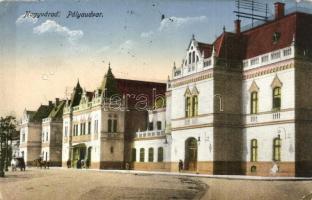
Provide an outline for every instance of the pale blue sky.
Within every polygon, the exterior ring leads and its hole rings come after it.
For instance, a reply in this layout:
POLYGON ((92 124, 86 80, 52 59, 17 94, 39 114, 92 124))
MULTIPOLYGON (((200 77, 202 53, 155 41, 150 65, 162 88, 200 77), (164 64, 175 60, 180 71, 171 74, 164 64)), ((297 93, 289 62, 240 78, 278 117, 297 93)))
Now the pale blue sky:
MULTIPOLYGON (((233 12, 235 5, 235 0, 146 0, 64 1, 19 2, 4 2, 0 0, 0 24, 1 28, 0 35, 1 40, 0 53, 0 96, 2 100, 0 107, 0 115, 12 112, 19 116, 24 108, 35 109, 41 104, 46 104, 48 100, 56 97, 65 98, 65 88, 69 89, 74 86, 78 78, 83 86, 88 90, 94 90, 99 84, 110 61, 114 73, 117 77, 144 80, 165 81, 170 74, 174 60, 179 66, 185 54, 186 48, 193 33, 199 41, 211 43, 222 31, 223 25, 228 30, 233 30, 233 22, 236 18, 233 12), (56 11, 61 11, 61 18, 50 18, 42 17, 37 20, 21 20, 17 19, 27 11, 37 12, 56 11), (68 11, 77 11, 81 12, 90 11, 103 13, 104 18, 84 18, 78 19, 66 17, 68 11), (161 22, 161 14, 167 17, 161 22), (173 19, 172 23, 168 18, 173 19)), ((312 5, 309 1, 301 1, 297 6, 311 9, 312 5)), ((295 7, 295 1, 288 0, 285 8, 295 7)), ((269 4, 269 14, 273 14, 273 1, 266 0, 269 4)), ((249 24, 248 20, 242 24, 249 24)))

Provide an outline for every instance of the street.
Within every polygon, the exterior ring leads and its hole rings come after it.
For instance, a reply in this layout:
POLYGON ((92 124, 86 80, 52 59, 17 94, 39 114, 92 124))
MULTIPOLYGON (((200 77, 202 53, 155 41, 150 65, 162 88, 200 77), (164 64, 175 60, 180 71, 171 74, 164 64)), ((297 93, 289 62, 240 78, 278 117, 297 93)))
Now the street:
POLYGON ((56 169, 42 170, 34 168, 30 168, 23 172, 10 172, 6 173, 6 177, 0 179, 0 200, 7 200, 64 199, 78 199, 83 200, 92 199, 211 199, 215 200, 224 199, 235 200, 250 199, 254 200, 261 199, 275 199, 291 200, 296 199, 311 199, 312 193, 312 181, 273 181, 251 180, 235 180, 193 177, 160 175, 133 173, 116 173, 101 171, 62 169, 56 169))

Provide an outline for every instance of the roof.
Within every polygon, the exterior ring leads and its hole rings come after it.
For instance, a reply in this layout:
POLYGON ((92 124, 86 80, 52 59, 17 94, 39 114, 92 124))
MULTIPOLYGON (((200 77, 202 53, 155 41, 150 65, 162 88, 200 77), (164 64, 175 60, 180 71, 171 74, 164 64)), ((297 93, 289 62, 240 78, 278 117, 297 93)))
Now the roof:
POLYGON ((64 106, 66 102, 67 101, 63 100, 59 102, 58 105, 55 103, 53 108, 49 114, 48 117, 51 118, 52 118, 52 120, 58 119, 62 119, 63 109, 64 106))
POLYGON ((86 94, 87 97, 89 101, 91 101, 94 95, 94 92, 87 91, 86 94))
POLYGON ((54 104, 49 104, 51 105, 42 105, 38 108, 36 112, 33 116, 31 120, 31 121, 40 122, 43 120, 41 119, 48 117, 54 106, 52 105, 54 104))
MULTIPOLYGON (((218 58, 224 58, 237 60, 248 59, 254 57, 277 50, 291 46, 295 38, 296 51, 304 51, 312 54, 312 15, 310 14, 300 12, 296 12, 284 16, 276 20, 273 20, 240 33, 240 34, 228 32, 224 32, 215 40, 213 44, 218 58), (276 40, 273 39, 274 34, 278 34, 279 38, 276 40)), ((201 43, 202 45, 207 47, 209 53, 208 44, 201 43)))
POLYGON ((242 35, 246 37, 247 41, 245 48, 244 60, 253 57, 273 51, 290 46, 293 40, 293 37, 296 32, 296 22, 297 14, 295 13, 283 17, 277 20, 272 21, 246 31, 242 32, 242 35), (276 33, 281 34, 277 42, 273 42, 273 35, 276 33))
POLYGON ((202 53, 204 53, 204 58, 208 58, 211 57, 213 49, 213 45, 211 44, 204 43, 200 42, 196 43, 199 45, 197 46, 199 51, 202 53))
POLYGON ((143 95, 148 98, 147 99, 148 106, 152 106, 156 95, 160 95, 165 96, 166 87, 165 83, 152 82, 144 81, 133 80, 125 79, 116 79, 117 83, 117 87, 119 91, 122 95, 128 95, 128 106, 133 107, 137 103, 142 101, 143 99, 138 99, 136 98, 143 95), (155 94, 153 94, 154 88, 155 90, 155 94))
POLYGON ((244 51, 245 38, 234 33, 228 32, 224 32, 215 40, 214 44, 216 52, 216 56, 219 58, 223 58, 236 60, 241 59, 242 55, 243 55, 244 51))

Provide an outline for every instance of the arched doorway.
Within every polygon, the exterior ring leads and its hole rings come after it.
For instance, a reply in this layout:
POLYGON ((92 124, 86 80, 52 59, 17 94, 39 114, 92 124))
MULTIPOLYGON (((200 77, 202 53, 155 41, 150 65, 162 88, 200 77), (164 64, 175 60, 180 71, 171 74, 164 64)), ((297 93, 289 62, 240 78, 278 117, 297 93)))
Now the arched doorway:
POLYGON ((197 141, 196 139, 192 137, 193 138, 188 138, 185 142, 185 162, 184 160, 185 166, 185 170, 194 171, 196 171, 197 165, 197 149, 198 149, 197 145, 197 141))

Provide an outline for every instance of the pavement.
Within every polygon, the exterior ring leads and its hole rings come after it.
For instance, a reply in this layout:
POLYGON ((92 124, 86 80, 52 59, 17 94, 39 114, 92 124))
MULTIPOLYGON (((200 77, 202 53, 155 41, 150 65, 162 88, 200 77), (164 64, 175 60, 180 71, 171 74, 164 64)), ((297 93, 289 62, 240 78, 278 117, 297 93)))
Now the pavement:
POLYGON ((181 173, 153 172, 125 170, 93 170, 77 169, 55 168, 45 169, 29 168, 24 172, 7 172, 5 178, 0 178, 0 200, 40 200, 44 199, 51 200, 59 200, 67 199, 71 200, 106 199, 175 199, 196 199, 219 200, 288 200, 312 200, 312 182, 311 178, 275 177, 220 176, 199 174, 181 173))
MULTIPOLYGON (((86 170, 97 171, 105 173, 119 173, 128 174, 126 173, 133 174, 152 174, 157 175, 178 176, 196 177, 207 178, 221 179, 244 180, 257 180, 276 181, 312 181, 312 177, 285 177, 272 176, 268 177, 260 176, 256 176, 236 175, 216 175, 200 174, 196 173, 178 172, 169 172, 149 171, 129 170, 111 170, 91 169, 80 169, 82 170, 86 170)), ((57 168, 60 169, 64 169, 69 170, 66 168, 57 168)))

